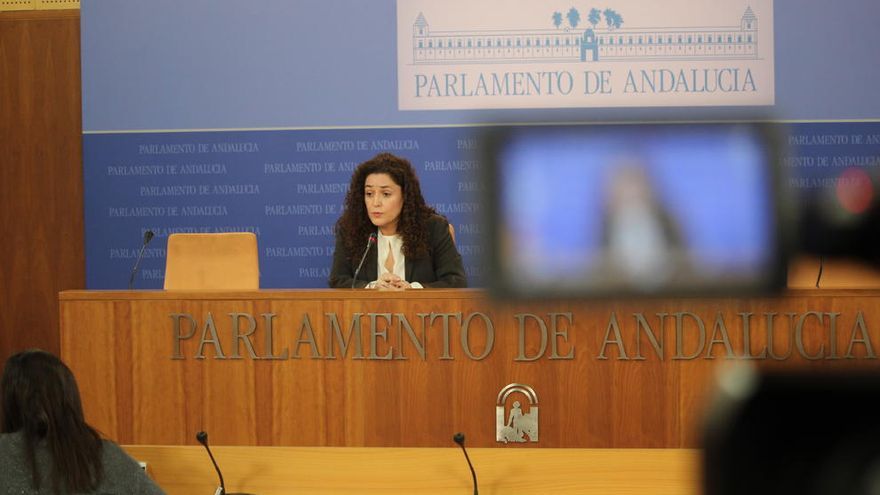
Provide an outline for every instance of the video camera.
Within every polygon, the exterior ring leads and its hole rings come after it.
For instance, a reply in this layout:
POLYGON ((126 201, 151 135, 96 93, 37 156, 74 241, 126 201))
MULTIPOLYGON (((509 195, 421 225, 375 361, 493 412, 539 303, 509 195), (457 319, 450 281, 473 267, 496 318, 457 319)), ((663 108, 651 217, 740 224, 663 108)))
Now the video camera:
POLYGON ((852 176, 836 181, 833 195, 796 195, 780 162, 785 153, 785 126, 759 122, 572 124, 493 127, 481 137, 483 161, 490 266, 489 287, 498 296, 554 298, 620 296, 723 295, 772 293, 785 287, 788 262, 794 252, 823 256, 848 256, 878 264, 874 246, 880 231, 880 212, 873 194, 873 179, 860 169, 848 172, 852 176))

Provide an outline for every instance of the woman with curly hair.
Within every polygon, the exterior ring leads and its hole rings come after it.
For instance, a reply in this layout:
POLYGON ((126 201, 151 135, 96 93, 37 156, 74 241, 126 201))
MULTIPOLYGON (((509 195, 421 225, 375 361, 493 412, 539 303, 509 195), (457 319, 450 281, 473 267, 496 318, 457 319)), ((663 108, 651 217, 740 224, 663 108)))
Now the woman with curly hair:
POLYGON ((466 278, 461 259, 451 236, 447 220, 426 203, 421 193, 419 181, 411 164, 406 160, 389 153, 382 153, 361 164, 354 171, 346 197, 343 212, 336 224, 336 243, 329 283, 333 288, 351 288, 400 289, 431 287, 437 288, 466 287, 466 278))

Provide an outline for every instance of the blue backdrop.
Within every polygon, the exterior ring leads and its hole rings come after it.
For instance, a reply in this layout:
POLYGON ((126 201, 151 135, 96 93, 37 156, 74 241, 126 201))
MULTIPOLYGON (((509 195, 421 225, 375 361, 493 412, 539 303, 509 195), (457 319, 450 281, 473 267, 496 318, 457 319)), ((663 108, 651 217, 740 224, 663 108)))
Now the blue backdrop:
POLYGON ((760 115, 790 123, 789 149, 782 159, 791 175, 789 186, 801 192, 824 188, 848 165, 877 169, 880 104, 873 85, 880 77, 876 54, 880 33, 874 26, 880 7, 874 0, 842 0, 831 9, 822 3, 775 0, 776 104, 769 108, 558 109, 551 111, 399 111, 398 106, 395 0, 267 0, 245 3, 222 0, 115 2, 82 0, 83 127, 88 289, 124 288, 144 230, 158 233, 146 254, 137 288, 157 288, 162 286, 166 237, 170 232, 251 230, 258 233, 263 287, 325 287, 333 242, 332 231, 353 166, 382 150, 408 156, 418 170, 427 199, 454 223, 472 285, 482 285, 479 161, 473 154, 478 125, 499 121, 700 120, 760 115))

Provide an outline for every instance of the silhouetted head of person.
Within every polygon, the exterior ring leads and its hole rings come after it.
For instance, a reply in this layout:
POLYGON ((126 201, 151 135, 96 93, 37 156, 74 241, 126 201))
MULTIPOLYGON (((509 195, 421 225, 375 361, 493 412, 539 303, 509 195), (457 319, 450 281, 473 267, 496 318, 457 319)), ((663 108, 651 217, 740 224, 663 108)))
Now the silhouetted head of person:
POLYGON ((880 491, 880 427, 876 419, 876 409, 869 406, 870 400, 880 395, 880 374, 872 367, 850 369, 791 369, 761 370, 747 363, 739 363, 720 377, 702 429, 703 491, 704 495, 838 495, 875 495, 880 491))
POLYGON ((82 407, 78 387, 71 371, 61 360, 49 353, 38 350, 30 350, 13 355, 6 363, 2 379, 2 432, 7 433, 22 431, 27 435, 42 438, 46 436, 50 430, 69 422, 84 422, 82 407))
POLYGON ((57 493, 62 486, 68 491, 87 491, 95 488, 102 475, 100 459, 101 445, 100 435, 85 422, 78 386, 70 369, 58 358, 52 354, 41 350, 27 350, 11 356, 6 362, 0 384, 0 424, 2 433, 20 433, 24 439, 25 460, 31 471, 35 489, 39 487, 40 480, 35 453, 38 445, 46 445, 53 461, 52 484, 57 493))

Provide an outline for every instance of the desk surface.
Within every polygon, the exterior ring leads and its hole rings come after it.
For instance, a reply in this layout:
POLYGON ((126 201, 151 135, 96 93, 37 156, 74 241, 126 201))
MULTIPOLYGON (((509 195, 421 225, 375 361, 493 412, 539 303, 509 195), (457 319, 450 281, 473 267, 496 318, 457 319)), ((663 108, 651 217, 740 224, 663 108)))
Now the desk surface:
MULTIPOLYGON (((248 491, 258 495, 287 495, 293 493, 324 494, 471 494, 472 479, 466 462, 459 448, 374 448, 212 447, 212 451, 223 473, 228 491, 248 491)), ((551 449, 523 448, 471 448, 468 452, 477 474, 480 492, 484 494, 528 494, 665 495, 694 495, 699 493, 699 451, 683 449, 551 449)), ((170 495, 208 493, 219 483, 207 454, 202 447, 150 446, 124 446, 135 459, 147 462, 149 473, 170 495)))
MULTIPOLYGON (((237 290, 97 290, 67 290, 59 292, 59 301, 108 300, 186 300, 199 299, 224 300, 247 299, 260 300, 345 299, 410 299, 417 300, 470 298, 501 304, 523 304, 530 301, 495 301, 485 289, 470 288, 468 289, 429 289, 398 291, 386 291, 355 289, 263 289, 247 291, 237 290)), ((745 301, 750 300, 784 299, 810 297, 880 297, 880 288, 850 288, 838 287, 817 289, 804 285, 782 291, 778 294, 751 298, 739 296, 729 297, 643 298, 602 298, 590 301, 582 299, 561 300, 560 302, 604 305, 625 302, 653 302, 689 300, 713 300, 718 301, 734 299, 745 301)))

